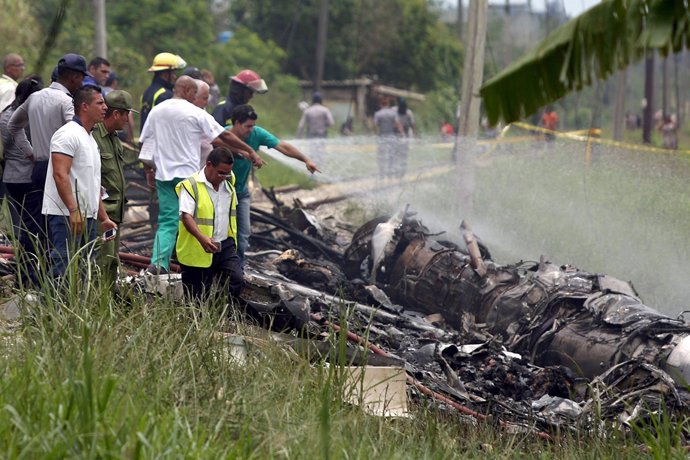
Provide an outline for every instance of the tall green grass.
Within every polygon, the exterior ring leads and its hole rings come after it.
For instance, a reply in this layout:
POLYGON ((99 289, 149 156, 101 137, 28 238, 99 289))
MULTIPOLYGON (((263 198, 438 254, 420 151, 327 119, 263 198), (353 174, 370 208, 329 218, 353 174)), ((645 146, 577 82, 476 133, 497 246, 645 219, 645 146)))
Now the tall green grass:
POLYGON ((526 433, 512 434, 491 425, 469 423, 446 408, 413 392, 410 418, 388 419, 366 415, 359 407, 345 403, 348 391, 344 383, 346 329, 332 336, 333 355, 343 364, 312 362, 275 344, 265 330, 256 328, 218 302, 193 305, 141 294, 137 289, 124 287, 115 295, 95 276, 76 290, 45 286, 37 303, 25 302, 21 327, 0 340, 0 456, 4 458, 372 458, 553 458, 640 458, 634 440, 616 436, 611 439, 569 437, 548 444, 526 433), (247 336, 248 359, 243 363, 233 359, 228 347, 227 332, 247 336))

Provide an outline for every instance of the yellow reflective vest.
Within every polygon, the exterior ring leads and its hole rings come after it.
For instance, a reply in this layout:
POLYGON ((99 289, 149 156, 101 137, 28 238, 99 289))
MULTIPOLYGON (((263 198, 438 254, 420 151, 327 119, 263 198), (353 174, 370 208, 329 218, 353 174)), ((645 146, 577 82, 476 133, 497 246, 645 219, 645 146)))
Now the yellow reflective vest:
MULTIPOLYGON (((202 234, 212 237, 214 229, 214 206, 205 184, 202 182, 200 187, 198 178, 199 174, 204 174, 203 170, 176 185, 176 192, 179 198, 182 186, 189 193, 196 203, 193 218, 202 234)), ((180 263, 190 266, 205 268, 211 266, 213 254, 205 251, 198 240, 188 231, 180 219, 176 248, 177 258, 180 263)), ((237 200, 234 187, 235 177, 233 173, 226 181, 231 193, 231 206, 229 210, 229 217, 228 236, 236 243, 237 228, 236 211, 237 200)))

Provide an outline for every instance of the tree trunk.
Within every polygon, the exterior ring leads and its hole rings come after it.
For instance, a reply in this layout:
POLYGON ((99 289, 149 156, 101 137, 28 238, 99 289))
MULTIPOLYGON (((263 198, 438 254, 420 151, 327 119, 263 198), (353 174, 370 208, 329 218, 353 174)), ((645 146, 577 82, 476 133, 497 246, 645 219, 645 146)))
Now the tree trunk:
POLYGON ((651 143, 651 135, 653 122, 654 100, 654 51, 648 51, 648 56, 645 63, 645 106, 643 110, 642 130, 643 142, 647 144, 651 143))
POLYGON ((623 136, 623 132, 625 123, 625 99, 627 87, 627 67, 618 72, 614 117, 613 138, 615 140, 621 140, 623 136))
POLYGON ((320 5, 317 36, 316 57, 316 65, 314 81, 314 91, 320 91, 323 77, 325 62, 328 21, 328 14, 329 0, 321 0, 320 5))
POLYGON ((669 113, 668 108, 668 103, 669 99, 668 92, 668 56, 660 58, 662 59, 662 73, 661 77, 662 79, 662 114, 664 115, 669 113))

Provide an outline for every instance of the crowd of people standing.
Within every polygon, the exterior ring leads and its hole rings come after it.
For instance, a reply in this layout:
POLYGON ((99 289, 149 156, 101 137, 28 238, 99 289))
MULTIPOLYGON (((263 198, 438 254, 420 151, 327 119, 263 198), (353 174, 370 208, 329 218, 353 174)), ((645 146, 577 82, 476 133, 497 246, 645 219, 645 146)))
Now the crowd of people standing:
MULTIPOLYGON (((309 156, 257 124, 260 115, 249 103, 254 95, 268 92, 267 84, 256 71, 247 68, 231 76, 228 96, 223 100, 212 73, 190 66, 178 55, 166 52, 157 54, 148 70, 153 75, 136 108, 131 94, 118 88, 117 78, 107 58, 96 57, 87 63, 86 57, 69 52, 59 60, 46 87, 38 74, 23 78, 25 65, 21 56, 13 53, 5 56, 0 84, 0 128, 4 150, 3 188, 15 213, 13 218, 20 282, 41 286, 47 277, 64 282, 67 270, 86 255, 109 283, 114 283, 119 271, 120 226, 126 219, 126 191, 123 139, 131 143, 135 138, 135 115, 139 114, 139 156, 146 180, 158 199, 155 235, 151 249, 151 263, 144 273, 153 276, 168 275, 173 254, 182 268, 182 281, 191 296, 202 296, 216 283, 225 286, 221 291, 233 297, 241 293, 244 265, 251 232, 249 180, 252 170, 267 164, 256 152, 262 145, 303 162, 310 173, 321 172, 316 160, 319 148, 311 148, 309 156)), ((393 108, 386 96, 374 117, 379 140, 379 170, 382 177, 402 177, 405 173, 410 137, 415 134, 414 116, 401 97, 393 108)), ((324 140, 334 121, 319 92, 314 92, 311 105, 305 104, 297 135, 315 141, 324 140)))
POLYGON ((170 53, 157 54, 148 70, 152 75, 151 85, 144 91, 138 113, 130 93, 117 88, 117 80, 107 60, 98 56, 88 63, 83 56, 69 52, 59 60, 47 88, 38 74, 23 78, 25 64, 17 53, 5 56, 0 83, 1 125, 4 165, 2 186, 14 211, 13 226, 17 239, 18 281, 40 287, 48 278, 65 282, 68 269, 86 256, 110 284, 118 275, 119 226, 125 219, 124 150, 121 139, 133 140, 134 114, 140 113, 140 158, 160 203, 148 275, 168 274, 173 251, 182 268, 182 280, 190 296, 204 296, 216 282, 221 288, 214 291, 238 297, 243 283, 243 259, 250 233, 247 181, 252 168, 267 164, 256 152, 261 144, 303 161, 310 173, 320 171, 314 162, 295 147, 278 139, 265 129, 253 126, 259 116, 248 103, 255 93, 266 93, 267 85, 255 71, 245 69, 232 76, 228 99, 219 101, 212 115, 207 110, 211 99, 219 97, 218 87, 210 72, 187 66, 180 56, 170 53))

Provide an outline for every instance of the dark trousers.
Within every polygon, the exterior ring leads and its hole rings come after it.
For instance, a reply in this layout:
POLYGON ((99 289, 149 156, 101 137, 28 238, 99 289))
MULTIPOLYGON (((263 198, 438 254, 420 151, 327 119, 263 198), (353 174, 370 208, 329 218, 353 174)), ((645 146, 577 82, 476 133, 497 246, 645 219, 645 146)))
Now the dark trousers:
POLYGON ((79 259, 94 258, 95 254, 95 247, 85 247, 96 238, 97 220, 92 218, 87 218, 85 222, 85 227, 83 233, 77 236, 72 235, 71 229, 69 225, 69 218, 65 216, 49 215, 48 220, 53 245, 50 252, 51 270, 52 276, 56 278, 62 277, 65 273, 69 264, 73 263, 75 254, 80 250, 82 251, 79 259))
POLYGON ((32 235, 36 243, 41 244, 35 251, 40 252, 48 250, 48 226, 46 217, 42 213, 42 207, 45 183, 47 173, 48 161, 37 161, 32 172, 31 190, 26 195, 24 201, 24 207, 27 214, 26 228, 30 235, 32 235))
POLYGON ((37 220, 31 213, 27 206, 27 198, 33 190, 33 186, 31 182, 25 183, 7 183, 5 184, 12 212, 13 228, 15 236, 19 244, 17 248, 18 271, 24 283, 31 282, 35 284, 38 280, 38 263, 37 254, 44 252, 36 247, 38 230, 37 220))
POLYGON ((224 293, 227 290, 232 297, 238 298, 244 285, 243 274, 239 256, 236 250, 234 240, 229 238, 221 242, 221 250, 213 255, 211 266, 205 268, 188 266, 181 263, 182 275, 182 281, 189 295, 198 298, 212 294, 212 288, 215 282, 220 293, 224 293))

